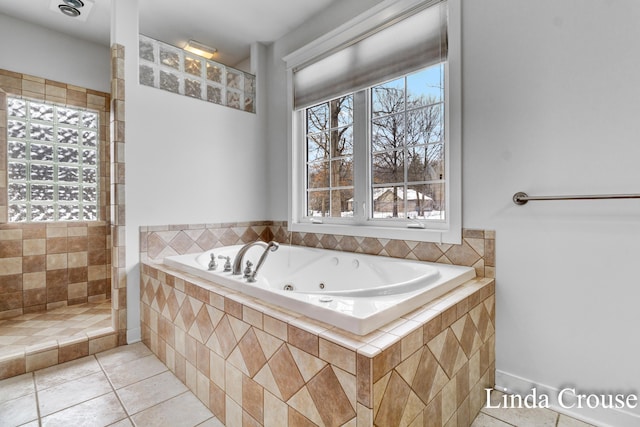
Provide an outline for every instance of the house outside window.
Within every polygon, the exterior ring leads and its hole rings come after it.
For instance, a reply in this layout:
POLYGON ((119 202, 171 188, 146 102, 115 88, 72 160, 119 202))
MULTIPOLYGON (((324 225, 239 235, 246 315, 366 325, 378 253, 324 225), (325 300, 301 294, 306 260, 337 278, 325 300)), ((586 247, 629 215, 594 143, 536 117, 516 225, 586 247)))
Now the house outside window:
POLYGON ((395 15, 389 24, 390 10, 383 7, 338 28, 335 32, 287 57, 292 96, 291 185, 290 227, 294 231, 454 243, 459 243, 461 231, 461 186, 459 0, 431 1, 406 0, 396 3, 395 15), (375 52, 385 46, 396 49, 388 58, 375 52), (366 29, 366 36, 356 33, 352 28, 366 29))
POLYGON ((11 96, 7 98, 8 216, 9 222, 95 221, 99 220, 100 177, 99 112, 90 110, 11 96))

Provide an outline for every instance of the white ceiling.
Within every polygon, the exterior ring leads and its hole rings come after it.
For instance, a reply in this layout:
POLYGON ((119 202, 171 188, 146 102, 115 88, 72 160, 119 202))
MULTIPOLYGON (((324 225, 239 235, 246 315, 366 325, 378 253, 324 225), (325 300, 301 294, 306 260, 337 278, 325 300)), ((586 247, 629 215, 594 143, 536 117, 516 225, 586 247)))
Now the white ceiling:
MULTIPOLYGON (((267 43, 278 39, 288 32, 296 28, 316 13, 329 5, 335 0, 225 0, 139 0, 139 18, 140 32, 149 36, 180 47, 189 39, 194 39, 219 49, 216 60, 232 66, 249 57, 250 44, 256 41, 267 43)), ((63 4, 63 0, 0 0, 0 13, 10 16, 77 37, 105 45, 110 45, 110 0, 94 0, 86 21, 65 16, 57 10, 57 4, 63 4)), ((86 4, 92 0, 84 0, 86 4)))

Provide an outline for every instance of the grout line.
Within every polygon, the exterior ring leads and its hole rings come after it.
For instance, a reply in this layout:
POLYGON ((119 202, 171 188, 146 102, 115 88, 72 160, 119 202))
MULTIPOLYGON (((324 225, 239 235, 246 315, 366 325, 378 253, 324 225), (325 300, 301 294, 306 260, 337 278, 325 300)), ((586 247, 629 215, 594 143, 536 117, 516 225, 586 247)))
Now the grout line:
POLYGON ((37 415, 37 419, 39 427, 41 427, 42 426, 40 410, 39 405, 39 399, 37 385, 35 378, 35 371, 32 371, 31 374, 32 379, 34 388, 34 394, 36 406, 37 415))

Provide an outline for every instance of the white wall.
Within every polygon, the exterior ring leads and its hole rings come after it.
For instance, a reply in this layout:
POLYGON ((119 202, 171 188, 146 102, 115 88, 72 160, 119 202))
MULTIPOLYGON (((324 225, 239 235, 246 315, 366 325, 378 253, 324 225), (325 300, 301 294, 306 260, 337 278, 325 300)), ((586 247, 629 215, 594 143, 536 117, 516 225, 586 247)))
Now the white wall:
MULTIPOLYGON (((137 0, 114 0, 113 7, 112 40, 125 46, 125 97, 126 227, 128 340, 133 341, 139 338, 139 227, 149 225, 208 223, 261 220, 265 217, 268 195, 266 168, 267 147, 264 133, 266 104, 263 90, 265 86, 262 71, 257 69, 258 113, 252 114, 139 85, 137 53, 138 39, 137 0)), ((258 45, 251 50, 259 57, 253 61, 259 69, 265 49, 258 45)))
MULTIPOLYGON (((637 1, 557 0, 487 0, 463 2, 463 226, 497 231, 497 385, 527 393, 534 384, 540 393, 549 393, 553 404, 554 390, 569 386, 588 392, 640 393, 639 284, 636 269, 640 254, 640 200, 609 201, 534 202, 518 207, 510 201, 516 191, 526 191, 532 195, 640 192, 640 72, 640 5, 637 1)), ((287 219, 285 73, 280 57, 345 21, 321 15, 274 44, 271 49, 269 139, 270 146, 271 214, 274 219, 287 219)), ((618 426, 638 425, 639 409, 631 416, 611 411, 581 411, 575 415, 618 426)), ((363 8, 374 2, 358 1, 363 8)))
MULTIPOLYGON (((640 128, 638 118, 640 111, 640 49, 640 4, 636 1, 525 1, 489 0, 463 3, 463 97, 464 227, 497 230, 497 354, 498 384, 518 388, 528 381, 558 389, 570 384, 586 391, 640 392, 639 334, 640 316, 640 288, 636 268, 640 255, 640 200, 611 201, 547 201, 515 206, 510 199, 519 190, 534 195, 622 193, 640 193, 640 128), (527 380, 520 384, 515 375, 527 380)), ((613 414, 584 413, 616 424, 613 414)))
POLYGON ((110 52, 108 46, 85 41, 32 24, 0 13, 0 68, 15 72, 22 73, 109 93, 110 89, 110 52))

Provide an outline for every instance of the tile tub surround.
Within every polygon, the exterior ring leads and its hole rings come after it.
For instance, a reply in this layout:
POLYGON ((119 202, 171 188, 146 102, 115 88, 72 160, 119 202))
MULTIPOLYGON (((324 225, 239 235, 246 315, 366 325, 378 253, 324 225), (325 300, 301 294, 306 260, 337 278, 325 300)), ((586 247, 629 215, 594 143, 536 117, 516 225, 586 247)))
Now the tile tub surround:
POLYGON ((140 261, 160 261, 167 256, 201 252, 220 247, 246 243, 257 240, 269 241, 274 240, 280 243, 384 256, 473 267, 475 268, 477 277, 495 278, 495 232, 486 230, 464 229, 462 244, 458 245, 387 239, 381 239, 311 233, 290 233, 287 229, 287 222, 277 221, 253 221, 255 222, 150 226, 140 227, 140 261))
POLYGON ((442 297, 366 336, 357 336, 286 310, 275 307, 217 285, 157 264, 143 263, 141 274, 141 309, 143 341, 196 395, 227 426, 254 425, 276 426, 289 425, 363 426, 418 425, 470 425, 484 404, 485 388, 494 385, 495 357, 494 319, 495 313, 494 279, 477 277, 442 297))
POLYGON ((110 163, 110 143, 109 120, 111 99, 109 94, 24 74, 0 70, 0 319, 23 314, 109 298, 111 293, 108 284, 110 260, 110 238, 108 201, 110 197, 109 167, 110 163), (7 223, 7 158, 6 95, 22 96, 26 98, 97 110, 100 115, 100 216, 102 222, 40 223, 7 223))

